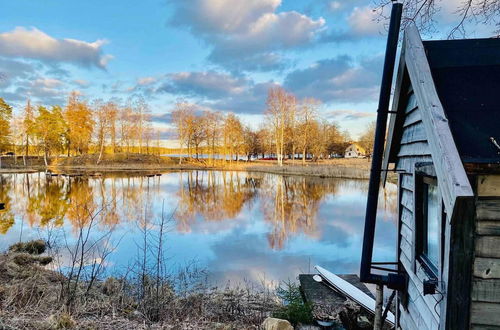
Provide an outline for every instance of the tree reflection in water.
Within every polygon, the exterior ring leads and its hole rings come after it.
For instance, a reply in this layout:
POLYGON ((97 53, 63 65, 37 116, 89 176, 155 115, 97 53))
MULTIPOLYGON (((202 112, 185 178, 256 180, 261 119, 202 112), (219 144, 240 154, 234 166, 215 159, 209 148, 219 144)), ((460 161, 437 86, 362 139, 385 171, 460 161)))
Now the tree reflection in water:
MULTIPOLYGON (((161 209, 162 200, 168 200, 170 209, 166 209, 167 214, 174 212, 177 232, 184 233, 196 231, 200 222, 253 221, 253 219, 240 219, 244 209, 252 209, 256 203, 268 228, 267 239, 270 249, 282 250, 291 237, 302 234, 312 239, 320 239, 321 233, 317 226, 319 207, 328 196, 335 196, 340 186, 346 181, 313 177, 285 176, 259 173, 212 171, 186 171, 169 173, 159 177, 116 175, 101 177, 51 177, 42 173, 1 175, 0 202, 5 203, 7 209, 0 213, 0 233, 5 235, 16 222, 22 227, 26 224, 33 228, 48 226, 62 226, 65 222, 75 228, 81 228, 89 218, 89 214, 99 213, 100 220, 99 225, 102 230, 118 225, 125 226, 131 222, 143 228, 154 218, 158 216, 161 209)), ((389 211, 385 214, 394 214, 396 206, 396 193, 390 190, 387 196, 382 195, 380 203, 389 211)), ((358 189, 365 191, 367 186, 366 181, 360 181, 358 189)))

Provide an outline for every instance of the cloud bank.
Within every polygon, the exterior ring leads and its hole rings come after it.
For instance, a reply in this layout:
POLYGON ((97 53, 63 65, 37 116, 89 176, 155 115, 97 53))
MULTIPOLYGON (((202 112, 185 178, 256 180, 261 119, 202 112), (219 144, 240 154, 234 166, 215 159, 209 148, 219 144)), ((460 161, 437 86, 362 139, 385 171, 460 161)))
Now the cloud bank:
POLYGON ((7 57, 16 57, 34 59, 54 63, 62 62, 74 64, 88 68, 93 67, 105 69, 108 62, 113 56, 103 54, 102 47, 107 42, 104 40, 99 40, 92 42, 88 42, 72 39, 57 39, 33 27, 28 29, 23 27, 17 27, 9 32, 0 33, 0 55, 7 57))
POLYGON ((315 19, 295 11, 278 12, 278 8, 281 4, 281 0, 258 0, 254 1, 240 0, 193 0, 187 1, 172 2, 175 8, 171 21, 172 25, 186 27, 194 36, 203 40, 213 48, 208 57, 210 61, 231 70, 245 70, 266 71, 283 69, 284 64, 280 52, 289 49, 310 45, 325 26, 325 21, 322 17, 315 19))

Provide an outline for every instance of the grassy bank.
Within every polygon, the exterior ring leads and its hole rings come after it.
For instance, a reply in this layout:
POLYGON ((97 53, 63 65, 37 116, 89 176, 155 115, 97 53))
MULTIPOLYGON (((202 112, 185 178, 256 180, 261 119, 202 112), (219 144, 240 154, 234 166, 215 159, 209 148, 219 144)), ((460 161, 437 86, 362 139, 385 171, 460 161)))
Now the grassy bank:
POLYGON ((190 269, 176 274, 157 275, 154 270, 131 270, 122 276, 102 278, 82 277, 79 272, 63 273, 49 268, 56 258, 44 253, 46 244, 42 241, 34 241, 27 243, 19 243, 11 247, 8 252, 0 255, 0 329, 250 329, 255 329, 268 316, 280 306, 273 291, 253 288, 225 288, 209 287, 204 280, 203 271, 190 269))
POLYGON ((1 173, 27 172, 49 170, 55 173, 68 174, 93 174, 107 172, 130 172, 140 174, 152 174, 172 170, 187 170, 202 169, 248 171, 262 172, 278 174, 314 176, 321 177, 334 177, 358 179, 368 179, 370 161, 366 159, 341 159, 323 160, 316 162, 308 161, 304 164, 298 160, 293 161, 289 160, 285 162, 284 166, 278 166, 275 161, 254 161, 248 162, 244 161, 232 162, 219 160, 215 161, 205 160, 185 159, 179 164, 178 158, 162 157, 154 155, 132 154, 107 154, 98 162, 97 155, 88 155, 73 157, 61 157, 51 159, 49 166, 45 166, 41 157, 29 157, 26 161, 21 158, 3 157, 1 173))

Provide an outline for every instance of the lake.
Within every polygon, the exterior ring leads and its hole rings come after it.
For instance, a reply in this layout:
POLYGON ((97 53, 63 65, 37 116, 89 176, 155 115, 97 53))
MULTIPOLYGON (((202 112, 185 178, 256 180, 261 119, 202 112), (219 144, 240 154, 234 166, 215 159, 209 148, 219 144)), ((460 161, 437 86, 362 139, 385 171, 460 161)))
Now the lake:
MULTIPOLYGON (((41 238, 47 241, 58 256, 57 264, 66 267, 72 251, 85 237, 91 260, 104 260, 107 275, 131 271, 141 259, 155 260, 159 253, 165 261, 164 266, 173 272, 188 266, 206 270, 210 282, 220 284, 248 282, 260 284, 276 284, 279 280, 295 279, 299 273, 312 271, 316 263, 336 273, 358 273, 361 252, 368 181, 312 177, 286 176, 262 173, 219 171, 175 171, 152 177, 117 174, 99 177, 52 177, 42 173, 1 175, 0 202, 6 203, 6 210, 0 212, 0 249, 4 250, 14 242, 41 238)), ((396 185, 389 184, 380 196, 374 257, 375 261, 394 261, 396 257, 396 185)))

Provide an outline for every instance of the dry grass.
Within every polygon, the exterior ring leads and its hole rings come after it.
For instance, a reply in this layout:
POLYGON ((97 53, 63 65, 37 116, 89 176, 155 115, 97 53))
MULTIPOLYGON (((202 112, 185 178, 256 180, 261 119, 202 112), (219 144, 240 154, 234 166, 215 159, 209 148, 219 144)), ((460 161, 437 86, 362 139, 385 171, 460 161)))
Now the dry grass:
POLYGON ((334 178, 369 179, 370 159, 334 159, 330 160, 324 160, 317 162, 312 162, 308 161, 305 165, 299 160, 292 161, 288 160, 283 166, 278 166, 275 161, 263 161, 243 162, 228 164, 223 168, 225 169, 251 171, 290 175, 314 176, 326 178, 334 178))
POLYGON ((67 306, 64 287, 69 279, 60 273, 48 270, 43 265, 46 256, 21 252, 14 252, 15 248, 8 252, 0 255, 0 329, 257 329, 264 319, 276 309, 277 303, 272 291, 243 288, 227 288, 207 287, 199 273, 183 273, 178 276, 170 276, 158 279, 151 275, 139 280, 135 276, 111 277, 103 281, 97 281, 90 291, 86 290, 87 283, 83 282, 78 285, 76 298, 71 306, 67 306))
POLYGON ((163 165, 174 165, 176 161, 169 157, 163 157, 155 155, 147 154, 123 153, 117 153, 115 154, 104 154, 98 165, 97 165, 98 159, 98 154, 90 154, 68 157, 62 157, 55 159, 51 162, 51 166, 57 167, 60 166, 71 166, 76 167, 85 166, 101 166, 99 167, 116 166, 141 165, 154 165, 158 166, 163 165))
MULTIPOLYGON (((333 178, 369 179, 370 159, 359 159, 355 158, 347 159, 341 158, 337 159, 321 160, 316 162, 308 161, 304 164, 299 160, 287 160, 282 167, 278 166, 275 161, 229 161, 200 159, 184 159, 182 164, 178 164, 178 159, 174 158, 153 155, 119 153, 115 154, 105 154, 101 162, 97 166, 97 154, 68 157, 61 157, 57 159, 53 159, 49 168, 56 173, 71 174, 91 174, 95 172, 136 172, 142 174, 156 173, 160 171, 202 169, 248 171, 264 172, 278 174, 312 176, 333 178)), ((12 171, 12 169, 6 169, 5 171, 12 171)))

